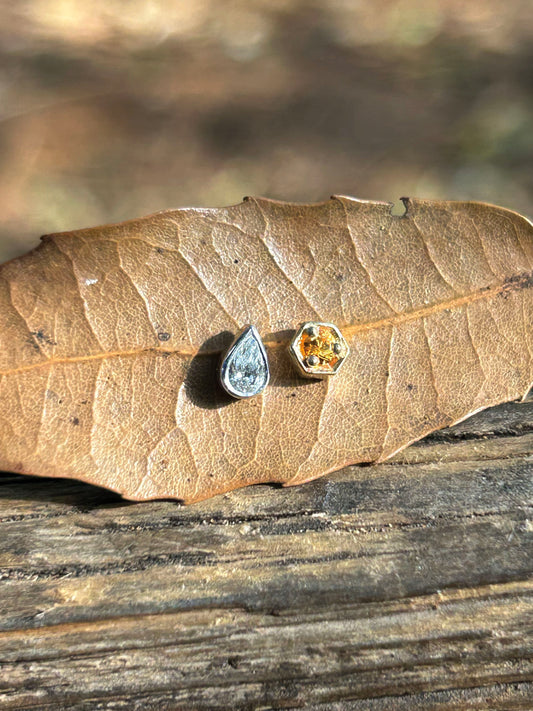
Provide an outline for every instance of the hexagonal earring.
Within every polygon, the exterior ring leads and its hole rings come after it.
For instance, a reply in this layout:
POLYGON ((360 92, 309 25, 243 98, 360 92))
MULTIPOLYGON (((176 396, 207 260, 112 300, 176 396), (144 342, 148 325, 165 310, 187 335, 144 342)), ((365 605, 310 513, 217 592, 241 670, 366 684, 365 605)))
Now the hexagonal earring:
POLYGON ((289 350, 291 357, 302 376, 310 378, 326 378, 338 372, 349 353, 349 348, 338 327, 331 323, 315 322, 306 322, 300 327, 289 346, 289 350))

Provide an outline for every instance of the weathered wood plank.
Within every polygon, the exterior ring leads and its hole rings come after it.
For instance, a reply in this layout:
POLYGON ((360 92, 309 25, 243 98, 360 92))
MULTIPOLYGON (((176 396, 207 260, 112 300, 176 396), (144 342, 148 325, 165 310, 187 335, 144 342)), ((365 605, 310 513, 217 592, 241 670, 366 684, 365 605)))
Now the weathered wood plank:
MULTIPOLYGON (((3 679, 0 683, 0 701, 7 709, 14 703, 33 703, 60 690, 64 699, 145 694, 147 684, 156 693, 180 689, 183 704, 189 690, 201 708, 214 708, 211 687, 225 689, 233 698, 243 694, 247 686, 264 687, 260 704, 279 702, 298 704, 304 700, 323 701, 341 698, 405 693, 433 686, 441 689, 496 681, 500 683, 524 680, 532 673, 533 661, 524 658, 524 631, 533 629, 533 584, 509 583, 479 589, 474 593, 461 590, 387 603, 346 604, 340 607, 286 612, 278 614, 217 609, 115 619, 110 621, 51 627, 31 633, 9 632, 0 636, 3 679)), ((228 696, 221 698, 216 708, 227 707, 228 696)))
POLYGON ((185 508, 173 502, 128 503, 113 494, 76 482, 0 476, 0 708, 182 709, 262 708, 373 709, 532 709, 533 668, 533 401, 496 407, 407 449, 390 462, 375 467, 355 467, 298 488, 254 487, 185 508))

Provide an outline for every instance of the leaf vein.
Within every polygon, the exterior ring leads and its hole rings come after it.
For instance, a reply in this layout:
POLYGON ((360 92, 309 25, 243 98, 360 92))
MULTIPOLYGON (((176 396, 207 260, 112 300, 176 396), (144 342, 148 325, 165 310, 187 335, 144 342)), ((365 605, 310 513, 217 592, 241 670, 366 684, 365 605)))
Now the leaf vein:
MULTIPOLYGON (((398 313, 375 321, 349 325, 338 324, 346 338, 352 338, 358 335, 386 328, 424 319, 447 310, 453 310, 475 302, 492 298, 502 293, 511 292, 520 288, 525 284, 529 287, 533 278, 533 274, 521 274, 520 278, 490 287, 486 287, 466 295, 409 311, 398 313)), ((40 362, 6 369, 0 371, 0 376, 9 375, 14 375, 58 364, 65 364, 95 360, 103 360, 118 357, 133 357, 145 354, 159 354, 166 355, 170 354, 180 357, 189 358, 198 355, 212 355, 220 353, 219 349, 212 350, 195 347, 165 348, 158 346, 148 346, 127 350, 118 350, 84 355, 49 358, 40 362)), ((286 342, 273 332, 262 337, 265 345, 270 348, 286 346, 286 342)))

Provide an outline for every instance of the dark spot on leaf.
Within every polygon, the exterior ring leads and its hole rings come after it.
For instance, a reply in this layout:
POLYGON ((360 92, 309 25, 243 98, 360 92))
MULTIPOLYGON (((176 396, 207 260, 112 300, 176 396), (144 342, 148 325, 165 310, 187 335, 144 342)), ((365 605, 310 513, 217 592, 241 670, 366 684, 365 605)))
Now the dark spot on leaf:
POLYGON ((62 404, 63 401, 56 392, 52 391, 54 390, 47 389, 45 393, 45 397, 49 400, 56 401, 58 404, 62 404))
POLYGON ((521 274, 515 275, 506 279, 504 283, 505 287, 516 287, 520 289, 525 289, 533 287, 533 273, 525 273, 521 274))
POLYGON ((70 421, 72 425, 77 426, 79 425, 79 421, 78 417, 74 417, 76 416, 70 418, 70 421))
POLYGON ((162 254, 164 253, 164 249, 159 247, 155 249, 158 254, 162 254))
POLYGON ((162 333, 158 333, 158 338, 159 340, 164 342, 169 340, 171 336, 171 334, 164 332, 160 332, 162 333))
POLYGON ((44 343, 48 345, 54 346, 58 344, 55 341, 45 334, 43 330, 39 328, 39 330, 30 332, 33 337, 40 343, 44 343))
POLYGON ((415 386, 413 384, 409 383, 408 385, 407 383, 406 389, 410 392, 415 389, 415 386))
POLYGON ((234 259, 234 263, 237 264, 239 263, 239 260, 238 259, 234 259))

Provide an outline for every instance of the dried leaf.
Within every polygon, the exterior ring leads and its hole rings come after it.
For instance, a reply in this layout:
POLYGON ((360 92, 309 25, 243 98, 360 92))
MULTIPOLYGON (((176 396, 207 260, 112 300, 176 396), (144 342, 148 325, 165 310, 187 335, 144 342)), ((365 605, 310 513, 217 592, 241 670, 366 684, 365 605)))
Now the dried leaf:
POLYGON ((430 432, 463 419, 479 410, 526 394, 533 380, 533 230, 531 222, 507 210, 482 204, 406 200, 406 216, 392 216, 389 204, 337 197, 317 205, 298 205, 252 199, 225 209, 169 211, 122 224, 49 236, 34 252, 0 267, 0 467, 14 472, 73 477, 111 488, 134 500, 173 496, 190 502, 256 482, 302 483, 350 463, 380 461, 430 432), (235 331, 247 323, 254 323, 265 341, 271 368, 271 383, 260 397, 234 402, 217 385, 218 358, 235 331), (331 321, 340 327, 352 350, 341 371, 326 381, 300 379, 285 348, 302 320, 331 321))

